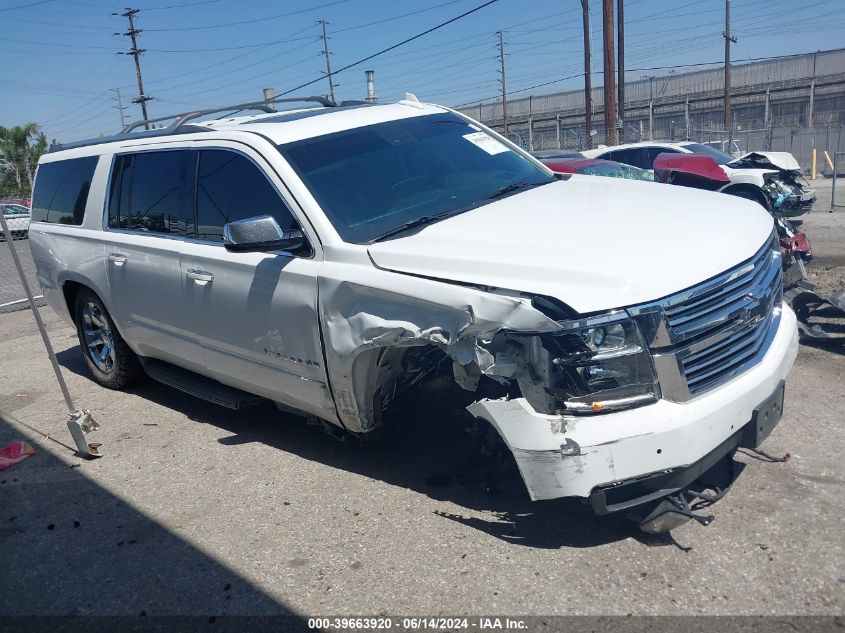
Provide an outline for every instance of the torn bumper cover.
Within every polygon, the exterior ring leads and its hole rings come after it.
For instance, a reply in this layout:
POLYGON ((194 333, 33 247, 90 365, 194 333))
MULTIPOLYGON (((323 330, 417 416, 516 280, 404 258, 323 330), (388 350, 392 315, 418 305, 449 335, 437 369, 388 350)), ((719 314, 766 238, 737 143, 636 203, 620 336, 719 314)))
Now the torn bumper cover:
MULTIPOLYGON (((734 437, 751 421, 755 411, 775 393, 791 367, 797 354, 798 345, 795 314, 784 306, 781 319, 768 350, 759 363, 733 380, 690 401, 677 403, 662 399, 651 405, 589 417, 538 414, 524 398, 479 401, 467 407, 471 414, 492 424, 499 432, 513 453, 531 498, 535 500, 572 496, 587 498, 597 489, 620 484, 629 480, 686 468, 702 460, 734 437)), ((732 449, 728 445, 723 454, 732 449)))

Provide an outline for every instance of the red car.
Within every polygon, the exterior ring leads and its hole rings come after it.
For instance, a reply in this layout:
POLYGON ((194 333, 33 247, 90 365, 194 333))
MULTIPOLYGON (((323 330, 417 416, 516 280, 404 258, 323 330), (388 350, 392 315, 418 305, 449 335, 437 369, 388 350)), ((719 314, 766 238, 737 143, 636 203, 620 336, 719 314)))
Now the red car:
MULTIPOLYGON (((711 157, 707 155, 660 153, 654 162, 654 174, 642 169, 613 161, 580 157, 552 158, 539 158, 543 163, 555 172, 603 176, 641 180, 655 180, 660 183, 670 184, 714 191, 731 181, 711 157)), ((797 259, 808 260, 813 256, 807 236, 802 232, 798 232, 786 219, 776 217, 775 222, 786 269, 797 259)), ((806 278, 802 270, 801 276, 806 278)))

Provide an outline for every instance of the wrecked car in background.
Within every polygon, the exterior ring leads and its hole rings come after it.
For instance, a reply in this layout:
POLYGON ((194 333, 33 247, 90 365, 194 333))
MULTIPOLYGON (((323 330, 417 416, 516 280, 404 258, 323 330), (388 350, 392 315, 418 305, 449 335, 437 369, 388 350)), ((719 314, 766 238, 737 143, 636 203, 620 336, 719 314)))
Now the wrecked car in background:
POLYGON ((589 159, 581 157, 555 157, 551 158, 541 158, 541 162, 557 173, 564 173, 601 176, 647 181, 654 181, 654 176, 651 172, 618 162, 599 159, 589 159))
POLYGON ((757 151, 747 153, 727 165, 733 169, 768 170, 777 174, 777 178, 767 178, 764 187, 770 199, 774 211, 780 212, 789 217, 798 216, 810 210, 816 199, 816 193, 804 176, 798 163, 792 154, 788 152, 775 152, 757 151))
POLYGON ((746 200, 629 180, 555 174, 506 139, 455 111, 409 99, 397 103, 339 107, 318 98, 324 107, 187 123, 190 114, 169 128, 94 140, 42 156, 36 181, 30 242, 40 281, 49 304, 76 324, 85 361, 98 383, 111 388, 125 388, 141 373, 234 409, 259 397, 323 421, 337 433, 374 438, 403 394, 430 384, 443 399, 458 393, 475 424, 496 431, 513 456, 532 500, 579 496, 598 513, 637 509, 645 531, 663 531, 691 517, 685 490, 703 473, 731 458, 738 446, 759 447, 780 419, 786 377, 797 353, 796 315, 782 303, 780 251, 770 215, 746 200), (700 237, 714 224, 731 224, 717 248, 700 237), (643 243, 660 245, 645 254, 643 243))
POLYGON ((655 159, 661 154, 705 155, 713 158, 728 180, 716 191, 756 201, 766 209, 789 216, 800 215, 810 210, 816 199, 815 192, 803 177, 797 162, 791 154, 783 152, 751 152, 737 159, 708 145, 689 141, 678 142, 649 141, 610 147, 604 147, 583 152, 588 158, 598 158, 620 162, 649 170, 653 169, 655 159))

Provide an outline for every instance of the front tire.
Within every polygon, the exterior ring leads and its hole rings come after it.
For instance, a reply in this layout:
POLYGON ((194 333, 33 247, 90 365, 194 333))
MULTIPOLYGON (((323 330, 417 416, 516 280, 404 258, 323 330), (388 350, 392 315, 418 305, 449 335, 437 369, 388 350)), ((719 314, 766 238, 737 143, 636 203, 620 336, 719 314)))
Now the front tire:
POLYGON ((77 293, 74 313, 78 336, 83 357, 96 382, 101 385, 110 389, 122 389, 138 381, 144 374, 137 357, 122 338, 108 312, 99 297, 90 290, 83 288, 77 293))

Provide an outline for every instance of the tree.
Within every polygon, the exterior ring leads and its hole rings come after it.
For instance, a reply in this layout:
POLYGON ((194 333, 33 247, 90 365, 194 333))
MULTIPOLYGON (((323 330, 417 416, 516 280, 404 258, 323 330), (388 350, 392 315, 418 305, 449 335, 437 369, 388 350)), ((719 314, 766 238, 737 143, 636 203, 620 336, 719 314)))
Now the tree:
POLYGON ((45 134, 39 131, 39 127, 35 122, 8 128, 0 125, 0 168, 11 174, 17 195, 28 195, 31 191, 34 178, 35 168, 41 155, 46 152, 48 144, 45 134))

